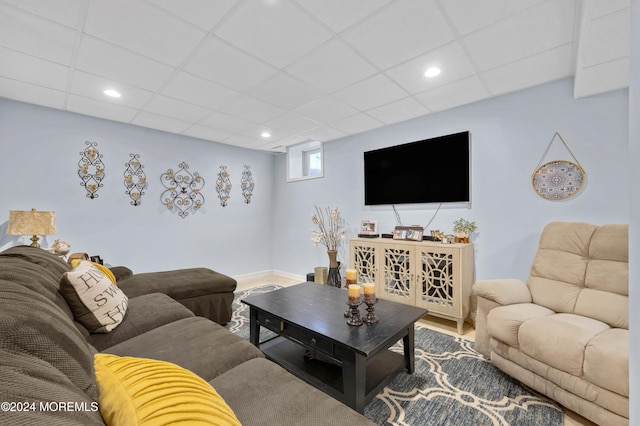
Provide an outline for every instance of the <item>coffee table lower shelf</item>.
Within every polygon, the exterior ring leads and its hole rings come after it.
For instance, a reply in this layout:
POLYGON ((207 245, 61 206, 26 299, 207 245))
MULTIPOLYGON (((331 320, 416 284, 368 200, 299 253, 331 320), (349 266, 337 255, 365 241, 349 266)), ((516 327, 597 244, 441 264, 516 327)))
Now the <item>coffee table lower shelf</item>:
MULTIPOLYGON (((260 348, 267 358, 275 362, 302 379, 313 385, 313 386, 348 405, 353 398, 349 398, 344 391, 345 386, 342 368, 339 361, 327 362, 315 359, 309 359, 304 357, 305 348, 299 344, 280 336, 259 344, 260 348)), ((367 360, 366 373, 365 395, 364 402, 366 406, 396 375, 406 369, 404 355, 390 350, 386 350, 367 360)), ((351 407, 359 411, 357 407, 351 407)))

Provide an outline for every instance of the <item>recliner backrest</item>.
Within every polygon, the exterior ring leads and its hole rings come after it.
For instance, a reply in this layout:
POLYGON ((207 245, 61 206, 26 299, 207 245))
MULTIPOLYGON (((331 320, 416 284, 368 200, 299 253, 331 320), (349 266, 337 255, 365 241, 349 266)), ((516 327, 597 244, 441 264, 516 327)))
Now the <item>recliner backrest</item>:
POLYGON ((527 283, 534 303, 548 308, 556 312, 573 313, 603 321, 613 327, 628 329, 628 225, 619 224, 598 226, 586 223, 570 222, 552 222, 546 226, 541 235, 538 250, 535 256, 527 283))

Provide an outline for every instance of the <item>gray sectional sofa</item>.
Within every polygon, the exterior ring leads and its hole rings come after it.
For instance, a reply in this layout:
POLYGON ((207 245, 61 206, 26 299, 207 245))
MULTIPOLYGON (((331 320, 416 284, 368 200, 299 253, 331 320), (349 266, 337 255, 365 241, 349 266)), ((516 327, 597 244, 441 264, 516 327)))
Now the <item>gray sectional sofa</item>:
MULTIPOLYGON (((93 356, 98 353, 165 361, 178 365, 202 378, 216 390, 243 425, 298 425, 373 424, 360 414, 300 380, 265 358, 257 348, 209 319, 196 315, 184 305, 171 298, 171 292, 153 293, 155 277, 147 276, 144 292, 130 291, 123 320, 109 333, 92 333, 74 318, 74 314, 61 289, 61 280, 71 268, 56 256, 38 248, 19 246, 0 252, 0 401, 5 402, 0 413, 0 424, 23 425, 97 425, 108 424, 101 414, 100 397, 110 397, 114 389, 102 387, 96 380, 93 356)), ((158 288, 163 288, 163 282, 157 281, 158 288)))

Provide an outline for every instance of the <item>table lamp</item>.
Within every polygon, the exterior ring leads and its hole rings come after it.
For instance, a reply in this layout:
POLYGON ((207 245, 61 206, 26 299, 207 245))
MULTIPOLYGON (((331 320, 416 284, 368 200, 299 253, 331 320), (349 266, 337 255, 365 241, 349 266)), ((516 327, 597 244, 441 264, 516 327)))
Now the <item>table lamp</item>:
POLYGON ((9 235, 21 235, 19 236, 31 235, 32 247, 40 247, 38 242, 39 238, 38 235, 53 235, 56 233, 55 220, 55 212, 51 211, 37 211, 33 209, 30 211, 24 211, 10 210, 8 228, 6 234, 9 235))

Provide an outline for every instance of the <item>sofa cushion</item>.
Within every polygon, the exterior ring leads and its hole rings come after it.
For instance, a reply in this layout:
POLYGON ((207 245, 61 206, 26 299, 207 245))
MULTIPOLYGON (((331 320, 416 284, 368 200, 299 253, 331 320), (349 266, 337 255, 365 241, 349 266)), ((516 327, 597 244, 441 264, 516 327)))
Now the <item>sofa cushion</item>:
POLYGON ((151 293, 164 293, 177 300, 190 298, 217 293, 229 293, 235 290, 237 283, 235 279, 207 268, 190 268, 178 270, 135 274, 130 277, 118 281, 119 287, 130 297, 151 293))
POLYGON ((95 364, 96 378, 100 391, 99 405, 101 414, 107 425, 120 425, 131 424, 140 425, 189 424, 241 426, 234 413, 211 385, 193 373, 172 363, 149 359, 100 354, 96 354, 94 358, 95 364))
POLYGON ((18 403, 23 410, 3 410, 0 414, 0 423, 4 425, 46 425, 83 426, 104 425, 99 411, 97 394, 92 398, 75 385, 65 373, 44 359, 26 352, 17 352, 0 347, 0 358, 2 362, 0 366, 0 375, 2 382, 0 389, 0 401, 18 403))
POLYGON ((548 316, 531 319, 521 325, 519 333, 519 348, 525 354, 557 369, 578 377, 582 376, 585 357, 585 351, 590 341, 599 334, 609 329, 609 325, 593 319, 572 314, 557 314, 548 316))
POLYGON ((519 347, 518 333, 522 323, 534 318, 552 315, 554 312, 541 306, 530 303, 523 303, 521 304, 508 305, 495 308, 491 310, 487 318, 487 328, 490 336, 500 341, 516 348, 519 347))
POLYGON ((248 361, 226 372, 210 382, 232 409, 242 424, 269 425, 347 425, 370 426, 376 425, 347 406, 317 389, 312 387, 274 363, 263 358, 248 361))
POLYGON ((159 327, 106 349, 103 352, 117 355, 156 359, 171 362, 192 371, 208 381, 228 370, 250 359, 264 356, 261 351, 247 341, 233 334, 223 327, 211 321, 201 317, 192 317, 179 320, 159 327))
POLYGON ((51 302, 41 295, 12 282, 0 281, 0 349, 16 356, 28 356, 40 359, 69 378, 70 382, 90 398, 97 400, 97 391, 94 379, 92 349, 70 319, 51 302))
POLYGON ((590 382, 596 385, 627 397, 629 396, 629 331, 625 329, 616 328, 602 332, 589 341, 585 350, 584 363, 584 378, 590 382))
POLYGON ((61 279, 60 290, 73 312, 75 318, 92 333, 107 333, 113 329, 121 323, 126 313, 128 298, 113 282, 89 261, 82 261, 71 271, 65 272, 61 279))
POLYGON ((146 332, 158 327, 184 318, 193 317, 194 315, 190 310, 166 295, 158 293, 154 293, 133 298, 128 299, 127 313, 120 325, 108 333, 95 333, 89 335, 88 340, 97 350, 101 351, 109 347, 146 332))

